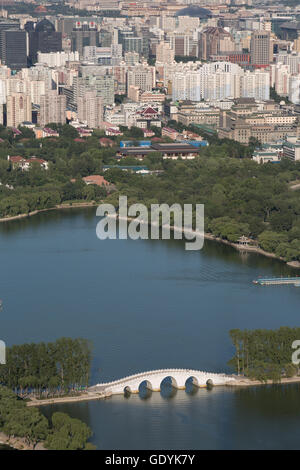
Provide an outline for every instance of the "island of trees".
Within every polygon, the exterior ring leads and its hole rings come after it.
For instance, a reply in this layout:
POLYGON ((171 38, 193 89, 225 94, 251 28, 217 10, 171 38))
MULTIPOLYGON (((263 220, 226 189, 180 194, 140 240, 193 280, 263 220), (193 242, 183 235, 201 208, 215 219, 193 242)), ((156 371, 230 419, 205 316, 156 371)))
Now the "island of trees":
POLYGON ((49 421, 36 407, 26 407, 26 401, 32 397, 36 399, 50 397, 78 394, 88 386, 90 373, 91 347, 88 341, 83 339, 61 338, 51 343, 26 344, 9 347, 6 352, 6 364, 0 366, 0 430, 7 436, 17 438, 23 438, 25 445, 35 448, 38 443, 42 443, 45 448, 52 450, 75 450, 92 449, 93 447, 88 441, 92 434, 91 430, 86 424, 63 413, 54 413, 49 421))
POLYGON ((54 342, 46 343, 35 343, 11 346, 6 349, 6 364, 0 367, 0 384, 7 387, 12 390, 20 397, 49 398, 47 397, 61 396, 75 394, 83 390, 88 386, 90 377, 91 355, 91 345, 87 340, 80 338, 76 339, 68 338, 60 338, 54 342))
POLYGON ((228 364, 239 374, 251 379, 256 379, 264 382, 271 380, 276 383, 281 381, 282 378, 289 378, 299 375, 299 367, 292 362, 292 355, 294 352, 292 345, 295 340, 299 340, 300 336, 300 328, 282 327, 276 330, 259 329, 251 330, 246 330, 234 329, 230 331, 230 337, 235 350, 235 354, 228 364))

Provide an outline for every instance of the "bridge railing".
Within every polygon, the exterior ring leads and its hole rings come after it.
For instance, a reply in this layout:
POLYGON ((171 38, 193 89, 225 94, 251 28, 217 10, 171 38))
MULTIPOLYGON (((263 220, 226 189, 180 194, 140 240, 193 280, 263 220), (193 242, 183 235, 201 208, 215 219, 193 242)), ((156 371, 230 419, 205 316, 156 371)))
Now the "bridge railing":
POLYGON ((229 378, 229 376, 225 374, 213 373, 188 369, 162 369, 158 370, 141 372, 136 374, 130 375, 114 381, 104 383, 100 383, 93 386, 90 388, 99 387, 106 387, 121 384, 128 381, 149 376, 154 375, 166 374, 166 377, 170 375, 171 373, 175 373, 182 372, 191 374, 191 376, 201 374, 205 375, 209 375, 210 377, 229 378))

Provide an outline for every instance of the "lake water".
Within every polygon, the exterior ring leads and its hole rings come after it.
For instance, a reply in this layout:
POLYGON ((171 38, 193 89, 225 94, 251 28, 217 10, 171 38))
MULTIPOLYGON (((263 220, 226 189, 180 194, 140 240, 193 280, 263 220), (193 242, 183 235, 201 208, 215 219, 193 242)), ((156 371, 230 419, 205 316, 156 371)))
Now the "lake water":
MULTIPOLYGON (((198 252, 187 252, 182 241, 164 241, 98 240, 95 232, 97 221, 95 209, 73 210, 43 213, 31 218, 0 224, 1 297, 4 307, 1 316, 0 336, 8 345, 34 341, 51 341, 62 336, 83 337, 90 339, 95 344, 91 383, 101 382, 144 370, 167 368, 192 368, 214 372, 231 372, 226 365, 233 352, 228 333, 231 328, 277 328, 281 326, 300 326, 300 289, 293 287, 257 287, 251 281, 259 276, 295 275, 296 271, 279 262, 253 254, 241 254, 228 246, 206 241, 204 249, 198 252)), ((179 390, 176 394, 153 393, 149 396, 114 397, 110 400, 46 408, 46 413, 64 409, 90 424, 94 432, 93 442, 100 448, 111 449, 159 448, 300 448, 300 414, 299 385, 281 387, 257 387, 245 390, 216 388, 211 391, 199 389, 194 394, 179 390)))

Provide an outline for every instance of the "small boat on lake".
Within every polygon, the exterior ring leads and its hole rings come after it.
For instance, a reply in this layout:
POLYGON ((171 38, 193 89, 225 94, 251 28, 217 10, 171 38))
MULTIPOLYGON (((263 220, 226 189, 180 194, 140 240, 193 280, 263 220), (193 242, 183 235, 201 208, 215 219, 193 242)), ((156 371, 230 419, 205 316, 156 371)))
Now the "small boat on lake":
POLYGON ((293 285, 296 287, 300 287, 300 277, 281 277, 277 278, 276 277, 272 278, 257 278, 259 279, 253 281, 254 284, 259 285, 265 286, 268 285, 293 285))

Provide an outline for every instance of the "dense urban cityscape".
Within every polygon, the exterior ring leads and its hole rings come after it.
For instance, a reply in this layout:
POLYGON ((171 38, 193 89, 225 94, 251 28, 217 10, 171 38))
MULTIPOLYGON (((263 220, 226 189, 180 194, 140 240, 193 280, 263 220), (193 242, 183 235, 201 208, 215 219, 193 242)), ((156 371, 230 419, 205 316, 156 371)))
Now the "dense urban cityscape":
POLYGON ((142 130, 145 140, 154 135, 154 126, 173 141, 176 136, 166 125, 169 119, 185 125, 195 124, 217 134, 219 138, 230 138, 245 144, 256 138, 264 147, 252 157, 258 162, 279 161, 283 155, 293 160, 299 160, 298 125, 300 98, 300 24, 297 20, 297 7, 250 1, 207 1, 198 6, 191 2, 124 2, 114 1, 65 3, 71 9, 85 10, 84 16, 50 15, 51 3, 34 6, 36 2, 20 3, 28 13, 17 13, 18 2, 3 2, 0 25, 1 41, 0 123, 14 129, 21 125, 33 129, 37 138, 51 136, 45 126, 50 123, 62 124, 69 123, 84 137, 93 129, 103 129, 108 136, 121 134, 120 127, 137 127, 142 130), (12 13, 10 4, 15 5, 12 13))
MULTIPOLYGON (((142 465, 141 454, 123 461, 121 450, 299 449, 300 331, 298 319, 300 276, 300 2, 296 0, 194 0, 0 0, 0 258, 2 263, 0 357, 0 450, 114 450, 119 454, 108 453, 106 464, 142 465), (149 218, 133 220, 133 215, 158 209, 157 237, 149 218), (175 206, 182 208, 181 221, 188 206, 192 208, 189 228, 179 226, 175 206), (181 239, 204 238, 198 252, 185 250, 181 239), (131 208, 124 215, 120 201, 125 198, 131 208), (200 205, 203 211, 201 234, 197 224, 200 205), (142 237, 142 224, 149 226, 150 237, 142 237), (107 228, 99 237, 99 223, 107 228)), ((168 464, 180 456, 150 457, 150 464, 168 464)), ((199 464, 198 455, 188 453, 184 464, 199 464)))

